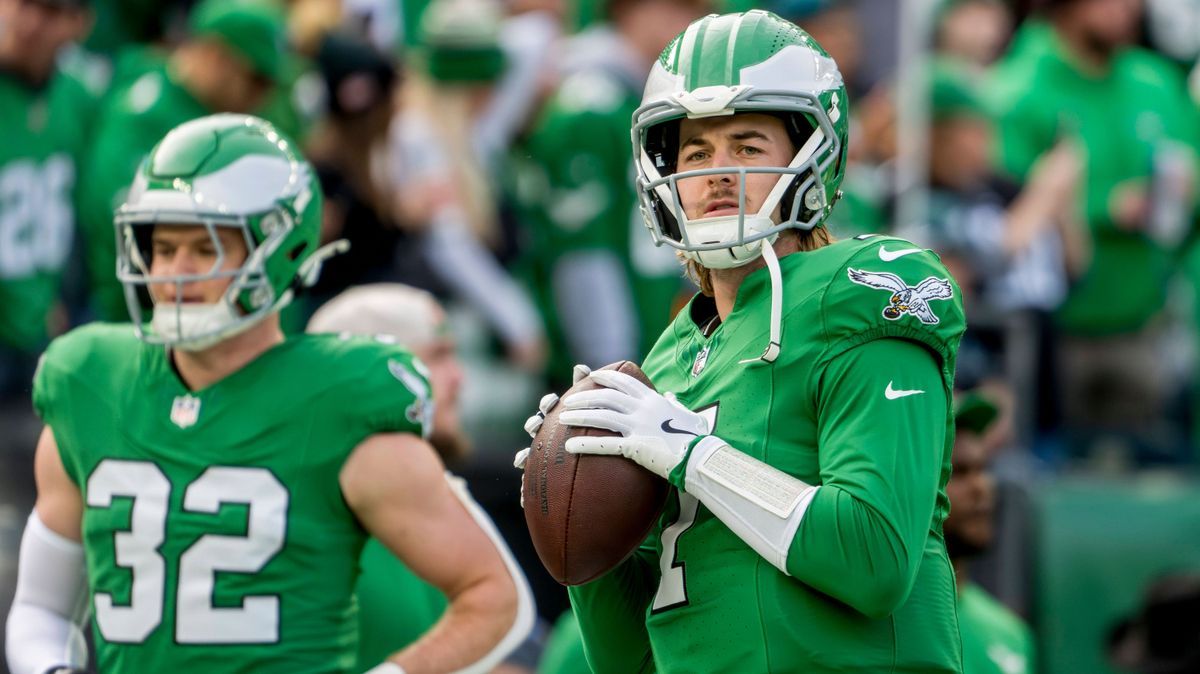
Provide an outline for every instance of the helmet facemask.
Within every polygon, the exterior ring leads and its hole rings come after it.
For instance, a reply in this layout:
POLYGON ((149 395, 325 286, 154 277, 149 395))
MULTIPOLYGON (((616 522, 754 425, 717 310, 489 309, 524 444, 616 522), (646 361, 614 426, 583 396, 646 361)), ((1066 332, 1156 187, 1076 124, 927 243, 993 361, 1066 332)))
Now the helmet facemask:
POLYGON ((638 168, 638 194, 644 218, 656 244, 665 244, 683 251, 684 256, 710 268, 728 268, 743 265, 758 257, 763 239, 771 243, 785 229, 809 230, 823 222, 838 195, 829 191, 822 176, 836 170, 842 154, 842 140, 833 125, 841 116, 836 93, 827 111, 815 95, 795 92, 756 91, 748 87, 732 87, 739 90, 717 115, 760 112, 781 118, 796 151, 787 166, 763 167, 729 166, 674 172, 679 141, 678 129, 684 117, 709 117, 715 114, 690 114, 685 105, 673 100, 659 100, 643 106, 635 113, 634 141, 640 152, 638 168), (688 219, 678 191, 678 181, 715 175, 737 175, 738 214, 688 219), (778 179, 756 213, 746 212, 747 174, 779 174, 778 179), (774 216, 777 206, 782 208, 778 220, 774 216))
POLYGON ((115 220, 118 255, 117 274, 125 289, 127 305, 138 336, 144 341, 198 351, 247 329, 290 303, 297 290, 314 284, 324 259, 346 248, 345 242, 335 242, 319 248, 322 195, 312 168, 269 123, 251 116, 220 114, 189 121, 167 134, 143 163, 115 220), (200 273, 152 275, 152 242, 155 225, 193 227, 205 231, 216 255, 212 268, 200 273), (218 301, 210 305, 184 301, 184 285, 228 278, 229 284, 218 301), (237 229, 246 248, 246 259, 236 269, 224 269, 230 256, 218 232, 237 229), (174 283, 176 296, 156 302, 150 286, 174 283))
POLYGON ((258 217, 260 227, 271 232, 261 244, 256 244, 249 225, 243 217, 196 217, 196 213, 176 212, 122 214, 117 217, 118 254, 118 277, 125 289, 126 299, 138 336, 147 343, 170 345, 186 350, 201 350, 247 329, 291 300, 291 288, 278 295, 269 278, 263 261, 287 238, 292 219, 282 208, 258 217), (153 228, 160 226, 202 226, 216 254, 212 267, 205 271, 190 274, 156 275, 151 273, 153 228), (230 278, 229 286, 214 304, 184 302, 184 284, 230 278), (218 229, 238 229, 244 242, 247 257, 239 267, 225 269, 229 254, 218 233, 218 229), (156 301, 151 285, 174 284, 176 293, 173 301, 156 301))

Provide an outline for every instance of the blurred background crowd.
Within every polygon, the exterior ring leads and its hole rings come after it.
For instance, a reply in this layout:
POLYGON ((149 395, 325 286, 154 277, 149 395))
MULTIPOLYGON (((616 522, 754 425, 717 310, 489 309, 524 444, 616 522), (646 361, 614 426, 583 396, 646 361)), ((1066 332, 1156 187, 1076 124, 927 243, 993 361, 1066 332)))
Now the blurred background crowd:
POLYGON ((430 362, 438 403, 439 449, 497 521, 531 577, 544 625, 525 667, 567 673, 576 647, 558 630, 540 658, 545 635, 566 606, 565 594, 541 569, 525 533, 510 456, 528 442, 520 426, 542 392, 567 388, 572 364, 638 360, 692 292, 672 251, 652 246, 634 200, 629 122, 651 64, 671 37, 704 13, 766 8, 803 26, 837 60, 852 97, 851 164, 829 227, 840 239, 871 231, 901 236, 937 251, 963 287, 970 326, 959 357, 955 473, 947 541, 961 577, 963 634, 985 657, 967 672, 1200 672, 1200 397, 1196 341, 1200 320, 1200 1, 1192 0, 102 0, 0 0, 0 613, 7 613, 21 528, 32 502, 32 452, 40 425, 28 401, 32 371, 48 340, 77 324, 129 320, 116 269, 112 217, 141 159, 171 127, 214 111, 264 116, 302 145, 327 191, 322 242, 345 238, 351 250, 328 263, 318 286, 283 313, 289 330, 357 330, 394 333, 430 362))

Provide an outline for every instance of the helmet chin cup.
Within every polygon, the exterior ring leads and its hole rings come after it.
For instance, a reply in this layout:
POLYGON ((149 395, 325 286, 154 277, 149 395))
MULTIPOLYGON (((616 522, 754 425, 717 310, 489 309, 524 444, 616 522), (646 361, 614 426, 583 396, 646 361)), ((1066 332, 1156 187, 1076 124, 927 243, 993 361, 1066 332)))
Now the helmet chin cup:
POLYGON ((154 305, 151 323, 155 335, 164 343, 184 351, 201 351, 249 328, 253 323, 241 321, 237 312, 229 302, 224 299, 214 304, 196 304, 158 303, 154 305))
POLYGON ((739 267, 759 257, 763 241, 772 244, 779 237, 777 232, 759 239, 742 243, 736 243, 769 230, 776 225, 769 217, 748 215, 744 217, 743 236, 739 237, 739 215, 726 215, 685 221, 683 225, 687 241, 693 246, 708 246, 728 242, 729 247, 685 251, 683 256, 711 269, 723 269, 739 267))

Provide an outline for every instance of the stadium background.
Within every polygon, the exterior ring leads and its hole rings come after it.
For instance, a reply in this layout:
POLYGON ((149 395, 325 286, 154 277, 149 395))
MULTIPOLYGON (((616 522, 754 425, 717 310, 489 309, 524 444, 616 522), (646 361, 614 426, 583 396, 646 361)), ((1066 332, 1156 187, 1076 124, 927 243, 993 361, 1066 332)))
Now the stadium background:
MULTIPOLYGON (((74 189, 66 199, 73 245, 29 268, 54 291, 32 314, 12 264, 22 224, 10 214, 22 197, 0 189, 0 283, 0 613, 8 614, 21 530, 33 499, 31 454, 40 427, 30 408, 26 374, 48 337, 88 320, 122 318, 104 286, 107 214, 144 149, 136 148, 161 111, 145 83, 187 45, 213 38, 249 67, 263 93, 254 109, 300 140, 315 162, 330 196, 326 238, 350 237, 356 249, 286 318, 293 329, 337 291, 366 282, 399 281, 429 289, 446 304, 464 368, 463 421, 474 451, 458 469, 507 534, 537 586, 542 614, 551 622, 564 601, 541 572, 524 536, 510 455, 525 444, 520 423, 544 390, 562 387, 571 362, 637 357, 688 291, 669 257, 655 256, 632 207, 627 136, 630 93, 641 55, 605 52, 604 19, 669 4, 663 17, 764 7, 810 30, 840 63, 852 93, 852 165, 830 228, 841 237, 867 232, 897 233, 939 251, 966 290, 972 329, 960 358, 959 387, 989 397, 1001 411, 985 438, 1000 485, 996 544, 972 570, 978 581, 1030 622, 1036 636, 1038 671, 1065 674, 1119 671, 1107 663, 1107 644, 1117 626, 1140 612, 1148 588, 1166 574, 1200 579, 1200 489, 1195 480, 1200 434, 1196 385, 1198 175, 1195 152, 1200 148, 1200 3, 1193 0, 863 0, 694 1, 566 0, 295 0, 272 7, 281 40, 276 57, 247 46, 259 35, 203 15, 247 3, 132 0, 0 0, 6 11, 91 11, 95 25, 57 53, 56 74, 79 86, 67 115, 48 117, 73 139, 74 189), (1039 17, 1072 3, 1105 6, 1116 32, 1130 9, 1128 46, 1116 49, 1135 94, 1097 75, 1089 104, 1105 115, 1083 115, 1038 60, 1039 17), (626 307, 624 318, 587 323, 611 306, 626 307), (953 178, 973 172, 987 178, 965 186, 953 178)), ((1200 610, 1181 610, 1172 623, 1200 643, 1200 610)), ((47 84, 9 106, 44 115, 47 84)), ((0 51, 2 77, 13 77, 22 55, 0 51)), ((50 226, 35 208, 29 227, 50 226)), ((634 26, 630 42, 654 37, 634 26)))

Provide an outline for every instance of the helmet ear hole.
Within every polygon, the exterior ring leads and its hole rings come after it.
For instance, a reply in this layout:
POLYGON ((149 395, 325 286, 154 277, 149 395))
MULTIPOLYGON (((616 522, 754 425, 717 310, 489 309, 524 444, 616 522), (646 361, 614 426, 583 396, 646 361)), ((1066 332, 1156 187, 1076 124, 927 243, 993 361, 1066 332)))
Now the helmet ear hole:
POLYGON ((654 204, 663 233, 672 240, 681 242, 683 238, 680 224, 673 212, 656 194, 653 198, 654 204))
MULTIPOLYGON (((792 145, 792 152, 793 156, 804 146, 820 126, 806 114, 792 112, 790 113, 771 113, 782 122, 792 145)), ((780 208, 781 217, 785 220, 791 220, 794 206, 798 195, 799 186, 804 182, 805 174, 794 176, 780 199, 780 208)), ((813 217, 814 211, 802 203, 796 213, 795 220, 805 221, 813 217)))
POLYGON ((659 124, 649 128, 646 133, 645 151, 662 177, 675 173, 677 165, 679 138, 679 131, 682 120, 676 119, 659 124))
POLYGON ((154 306, 154 302, 149 290, 149 287, 145 285, 137 285, 134 290, 138 305, 143 311, 152 311, 154 306))

